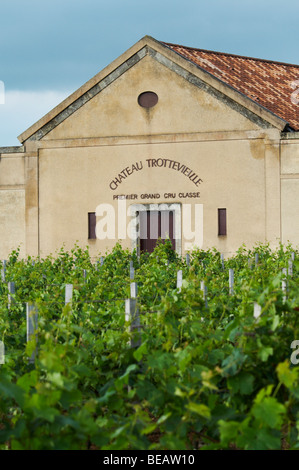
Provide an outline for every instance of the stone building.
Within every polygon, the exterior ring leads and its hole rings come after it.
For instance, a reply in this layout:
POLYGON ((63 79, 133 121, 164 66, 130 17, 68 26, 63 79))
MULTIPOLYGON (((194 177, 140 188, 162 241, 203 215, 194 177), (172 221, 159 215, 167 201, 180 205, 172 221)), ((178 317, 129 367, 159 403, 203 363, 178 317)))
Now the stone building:
POLYGON ((196 245, 203 248, 215 247, 228 256, 244 243, 249 247, 259 242, 299 244, 299 66, 163 43, 146 36, 18 137, 22 146, 0 148, 0 258, 6 258, 10 251, 20 245, 22 255, 43 256, 53 253, 63 245, 69 250, 76 243, 83 247, 88 246, 93 257, 110 249, 119 239, 125 247, 151 251, 158 236, 169 235, 179 254, 196 245))

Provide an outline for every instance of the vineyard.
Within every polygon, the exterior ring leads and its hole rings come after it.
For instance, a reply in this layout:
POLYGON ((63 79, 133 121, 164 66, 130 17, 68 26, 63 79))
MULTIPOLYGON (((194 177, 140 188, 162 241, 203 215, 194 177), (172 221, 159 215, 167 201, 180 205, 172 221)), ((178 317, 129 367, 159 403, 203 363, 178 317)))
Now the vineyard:
POLYGON ((88 251, 75 246, 69 253, 62 248, 55 257, 20 260, 18 250, 14 251, 2 266, 2 279, 0 283, 0 336, 5 354, 0 369, 0 449, 101 449, 116 450, 299 449, 299 262, 299 253, 290 246, 281 246, 274 252, 265 243, 250 250, 243 245, 232 258, 224 260, 217 250, 194 250, 183 260, 172 251, 170 241, 158 245, 153 253, 137 256, 118 245, 101 259, 91 260, 88 251))

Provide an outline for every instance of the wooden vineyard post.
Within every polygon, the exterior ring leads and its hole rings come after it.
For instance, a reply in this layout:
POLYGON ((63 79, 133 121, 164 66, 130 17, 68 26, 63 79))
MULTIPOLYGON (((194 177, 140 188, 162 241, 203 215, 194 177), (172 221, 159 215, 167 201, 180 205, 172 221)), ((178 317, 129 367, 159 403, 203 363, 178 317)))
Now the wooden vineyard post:
MULTIPOLYGON (((32 304, 28 303, 26 303, 26 310, 27 332, 27 343, 34 339, 36 339, 35 340, 37 344, 37 336, 38 316, 38 312, 36 306, 32 304)), ((37 345, 35 349, 32 353, 29 359, 28 360, 30 364, 34 364, 37 353, 37 345)))
POLYGON ((255 267, 259 266, 258 265, 259 259, 259 254, 257 253, 255 253, 255 267))
POLYGON ((207 295, 207 286, 206 286, 204 281, 201 281, 200 286, 201 286, 201 290, 203 293, 203 298, 205 302, 205 307, 208 308, 207 295))
POLYGON ((83 278, 85 284, 86 282, 87 273, 86 269, 83 269, 83 278))
POLYGON ((126 299, 125 304, 125 321, 130 324, 129 329, 129 333, 133 333, 130 343, 130 348, 137 348, 141 345, 140 328, 140 321, 139 310, 137 304, 137 283, 131 283, 130 289, 131 291, 131 299, 126 299))
POLYGON ((129 270, 130 274, 130 280, 133 280, 135 276, 135 273, 133 265, 133 261, 130 261, 130 266, 129 270))
POLYGON ((6 266, 7 260, 3 260, 2 263, 1 274, 1 278, 2 282, 5 282, 6 278, 6 266))
POLYGON ((230 268, 229 271, 229 293, 230 295, 234 295, 234 270, 230 268))
POLYGON ((288 273, 289 277, 292 277, 293 275, 293 261, 291 258, 288 262, 288 273))
POLYGON ((182 270, 179 270, 177 273, 177 288, 179 291, 180 292, 181 292, 182 282, 183 281, 182 270))
POLYGON ((257 318, 261 315, 261 311, 262 309, 260 305, 256 302, 254 302, 254 317, 257 318))
POLYGON ((190 255, 188 252, 186 255, 186 263, 189 268, 190 266, 190 255))
POLYGON ((72 303, 73 291, 73 284, 66 284, 65 289, 65 305, 70 304, 72 303))
POLYGON ((221 258, 222 269, 224 272, 224 254, 221 254, 220 256, 221 258))
POLYGON ((14 300, 15 290, 15 283, 13 282, 8 282, 8 309, 10 309, 11 305, 11 304, 14 300))
POLYGON ((130 297, 136 299, 137 297, 137 293, 138 289, 137 284, 138 283, 135 282, 131 283, 130 288, 130 297))
POLYGON ((99 261, 96 262, 96 270, 99 271, 99 265, 102 267, 104 263, 104 258, 105 257, 101 256, 99 261))
POLYGON ((287 295, 287 270, 288 269, 284 268, 282 270, 284 276, 282 280, 282 285, 283 299, 283 303, 287 302, 286 301, 287 295))
POLYGON ((4 342, 0 341, 0 365, 6 364, 5 363, 5 347, 4 342))

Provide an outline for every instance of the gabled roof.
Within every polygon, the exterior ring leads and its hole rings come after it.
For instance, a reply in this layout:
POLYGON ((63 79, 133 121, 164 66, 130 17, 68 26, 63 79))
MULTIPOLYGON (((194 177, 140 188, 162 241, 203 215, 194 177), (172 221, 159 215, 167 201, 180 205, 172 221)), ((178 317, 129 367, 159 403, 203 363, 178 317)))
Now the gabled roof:
POLYGON ((168 43, 162 43, 176 52, 237 90, 283 119, 289 123, 290 127, 297 131, 299 130, 299 104, 293 103, 292 99, 295 89, 299 89, 299 65, 288 64, 274 61, 241 56, 237 55, 194 48, 168 43))
POLYGON ((293 130, 299 130, 299 106, 292 103, 291 97, 294 90, 291 86, 293 82, 299 79, 299 66, 258 59, 247 58, 230 54, 202 50, 161 42, 149 36, 145 36, 124 53, 82 86, 18 137, 21 144, 29 140, 40 140, 48 133, 95 96, 120 76, 149 54, 152 58, 180 75, 195 85, 202 88, 218 97, 225 97, 227 104, 261 125, 266 127, 273 126, 281 130, 285 129, 289 123, 293 130))

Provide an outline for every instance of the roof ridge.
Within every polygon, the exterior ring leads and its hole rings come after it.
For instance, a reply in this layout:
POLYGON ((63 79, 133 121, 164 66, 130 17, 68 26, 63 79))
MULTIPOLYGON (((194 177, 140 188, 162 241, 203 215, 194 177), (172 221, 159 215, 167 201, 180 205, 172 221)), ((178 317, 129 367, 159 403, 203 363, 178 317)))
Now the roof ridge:
POLYGON ((240 55, 236 54, 229 53, 198 48, 194 47, 171 43, 163 42, 161 40, 161 43, 169 47, 173 46, 176 47, 180 47, 186 49, 215 54, 229 56, 245 59, 277 64, 286 66, 297 67, 299 68, 299 64, 295 64, 277 61, 269 59, 265 59, 240 55))

